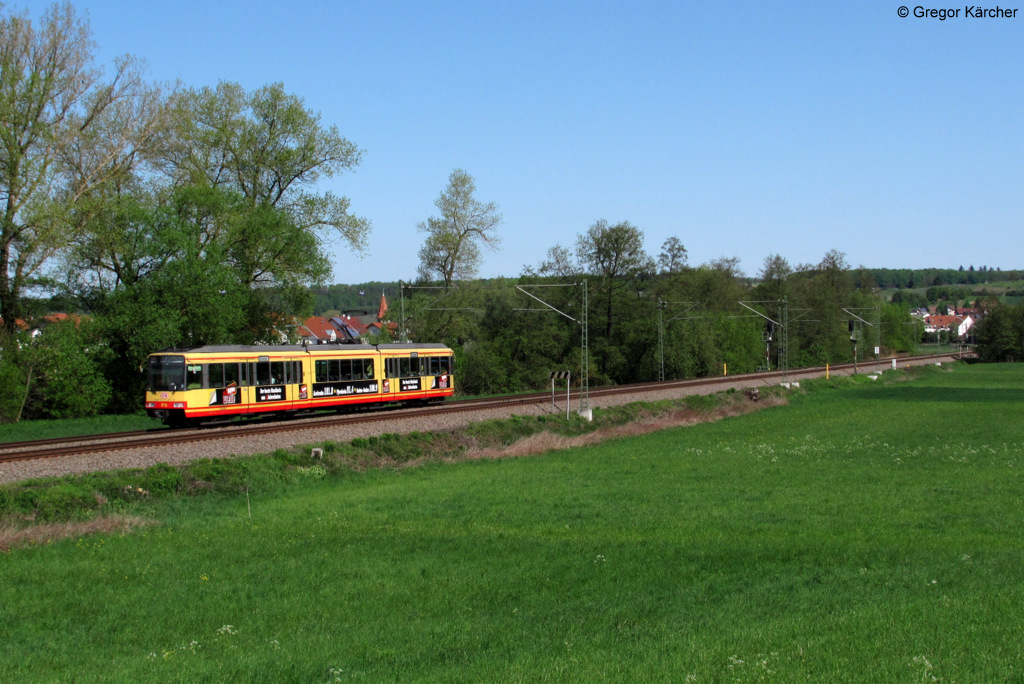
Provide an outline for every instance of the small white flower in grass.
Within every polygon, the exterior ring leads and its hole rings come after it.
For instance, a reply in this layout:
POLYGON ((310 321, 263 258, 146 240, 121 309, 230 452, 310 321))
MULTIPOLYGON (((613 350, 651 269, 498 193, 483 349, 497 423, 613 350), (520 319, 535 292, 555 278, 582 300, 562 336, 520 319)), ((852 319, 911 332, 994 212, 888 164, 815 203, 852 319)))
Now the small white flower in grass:
POLYGON ((600 555, 595 556, 594 563, 602 563, 606 561, 606 559, 604 555, 598 554, 600 555))
POLYGON ((927 678, 931 681, 938 681, 934 676, 929 675, 929 672, 934 669, 934 666, 930 663, 926 657, 922 655, 913 657, 913 663, 910 667, 917 666, 923 668, 923 678, 927 678))
POLYGON ((221 635, 233 635, 238 633, 235 627, 231 625, 224 625, 216 631, 221 635))

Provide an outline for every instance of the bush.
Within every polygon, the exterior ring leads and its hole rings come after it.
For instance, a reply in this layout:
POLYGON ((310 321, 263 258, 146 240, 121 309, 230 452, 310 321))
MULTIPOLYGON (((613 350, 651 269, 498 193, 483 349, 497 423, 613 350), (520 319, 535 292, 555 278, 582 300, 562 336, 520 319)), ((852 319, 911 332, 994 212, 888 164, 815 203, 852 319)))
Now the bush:
POLYGON ((0 486, 0 519, 8 515, 14 511, 14 499, 11 488, 7 486, 0 486))
POLYGON ((76 483, 68 482, 62 482, 56 485, 39 490, 35 502, 35 509, 42 520, 64 520, 73 518, 79 515, 84 511, 89 511, 99 507, 99 502, 93 492, 76 483))
POLYGON ((185 481, 180 469, 162 463, 150 467, 143 472, 140 478, 142 488, 152 493, 167 494, 175 493, 181 490, 185 481))

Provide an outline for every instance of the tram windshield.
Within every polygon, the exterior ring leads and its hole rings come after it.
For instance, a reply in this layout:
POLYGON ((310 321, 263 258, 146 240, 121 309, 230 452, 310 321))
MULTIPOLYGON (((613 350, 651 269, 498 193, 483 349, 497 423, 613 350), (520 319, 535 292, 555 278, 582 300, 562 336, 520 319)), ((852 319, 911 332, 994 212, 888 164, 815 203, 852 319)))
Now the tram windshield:
POLYGON ((164 391, 180 391, 185 389, 185 358, 181 356, 151 356, 149 359, 147 385, 148 390, 153 392, 164 391))

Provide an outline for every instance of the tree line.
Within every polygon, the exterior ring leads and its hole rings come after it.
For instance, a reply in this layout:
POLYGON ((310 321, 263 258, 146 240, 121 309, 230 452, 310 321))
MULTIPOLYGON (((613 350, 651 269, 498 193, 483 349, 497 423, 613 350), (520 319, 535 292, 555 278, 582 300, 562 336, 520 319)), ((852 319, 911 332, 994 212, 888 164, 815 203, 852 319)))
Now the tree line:
POLYGON ((498 393, 543 388, 551 371, 569 370, 577 380, 582 363, 583 307, 586 296, 590 384, 615 384, 749 372, 779 367, 783 323, 787 332, 782 362, 794 367, 872 359, 875 345, 884 353, 912 352, 923 331, 906 306, 883 301, 876 293, 856 288, 854 275, 841 252, 828 252, 820 263, 795 270, 778 254, 766 258, 755 285, 739 272, 736 258, 721 258, 695 267, 687 265, 685 249, 677 236, 666 241, 657 257, 650 257, 643 248, 643 231, 627 222, 598 221, 578 237, 574 249, 552 245, 545 260, 515 278, 462 282, 448 294, 442 307, 434 303, 438 295, 414 294, 407 300, 406 311, 414 314, 408 328, 416 339, 442 340, 456 349, 459 386, 469 393, 498 393))
POLYGON ((1018 270, 1004 271, 997 267, 991 268, 983 265, 977 268, 972 264, 966 268, 961 266, 957 269, 941 269, 937 268, 919 269, 893 269, 871 268, 859 269, 865 278, 870 278, 878 287, 888 289, 910 289, 949 285, 974 285, 1008 281, 1017 281, 1024 278, 1024 271, 1018 270))
MULTIPOLYGON (((429 233, 428 245, 421 251, 420 282, 435 284, 438 294, 409 294, 410 329, 418 339, 444 341, 457 350, 457 369, 461 389, 471 393, 493 393, 542 388, 551 371, 588 368, 590 384, 612 384, 715 375, 726 371, 747 372, 784 365, 795 367, 866 360, 875 354, 911 353, 924 334, 923 321, 910 315, 913 302, 885 299, 870 269, 852 269, 841 252, 832 249, 817 263, 792 266, 782 255, 767 256, 755 279, 743 277, 736 258, 723 257, 695 267, 689 266, 684 243, 676 236, 666 239, 656 257, 645 252, 643 231, 626 221, 614 224, 602 219, 577 236, 574 248, 553 244, 540 264, 525 269, 519 278, 484 282, 458 279, 475 277, 480 257, 479 243, 493 250, 500 219, 496 204, 476 201, 471 179, 458 169, 436 204, 443 214, 420 226, 429 233), (583 364, 583 321, 587 322, 587 364, 583 364)), ((970 303, 971 288, 931 285, 926 296, 953 305, 972 303, 998 309, 998 298, 985 295, 970 303)), ((922 273, 936 283, 940 269, 927 269, 922 273)))

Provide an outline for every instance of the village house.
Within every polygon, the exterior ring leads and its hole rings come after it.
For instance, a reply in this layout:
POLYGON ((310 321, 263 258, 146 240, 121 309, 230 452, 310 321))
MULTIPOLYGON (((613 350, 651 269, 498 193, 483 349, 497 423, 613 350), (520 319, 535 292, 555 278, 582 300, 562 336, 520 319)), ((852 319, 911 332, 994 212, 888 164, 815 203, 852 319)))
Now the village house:
POLYGON ((347 317, 333 317, 329 319, 317 316, 313 316, 306 319, 298 328, 299 339, 311 345, 338 343, 355 343, 360 341, 361 333, 365 333, 365 326, 347 317))
POLYGON ((925 333, 934 334, 943 331, 949 331, 951 335, 957 339, 963 339, 976 320, 970 316, 946 315, 930 315, 924 317, 925 329, 925 333))
MULTIPOLYGON (((24 332, 29 332, 32 338, 38 337, 46 326, 52 324, 68 320, 75 322, 76 327, 83 317, 77 314, 57 313, 52 313, 46 315, 39 319, 35 319, 30 323, 22 319, 16 319, 15 324, 18 329, 24 332)), ((3 320, 0 316, 0 328, 3 324, 3 320)))
POLYGON ((383 330, 388 330, 393 338, 397 338, 397 323, 377 320, 376 315, 361 311, 353 311, 329 318, 315 316, 307 318, 298 328, 299 339, 309 344, 356 343, 364 342, 372 336, 381 334, 383 330))

